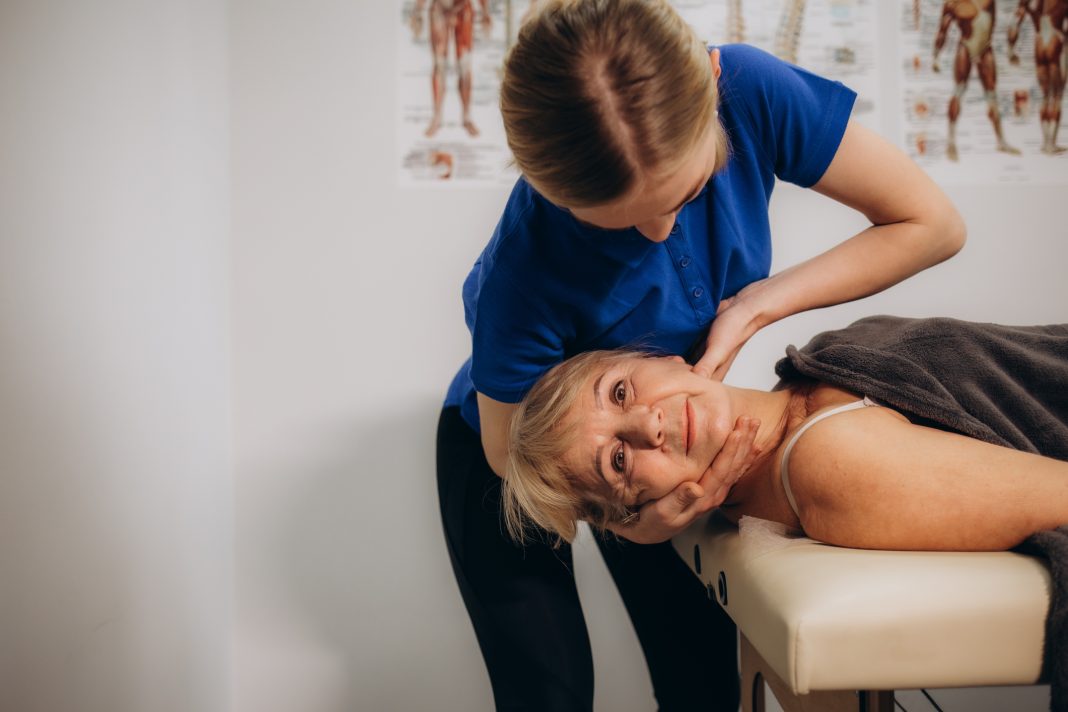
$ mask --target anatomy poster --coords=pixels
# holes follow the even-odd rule
[[[531,5],[531,0],[405,0],[398,15],[399,51],[398,119],[397,124],[401,185],[451,185],[484,186],[514,183],[518,172],[512,168],[497,104],[498,90],[505,51],[521,19]]]
[[[820,75],[841,81],[859,94],[853,113],[872,128],[880,129],[876,100],[879,89],[877,70],[877,50],[878,44],[874,0],[675,0],[674,4],[680,13],[709,44],[744,43],[756,46]]]
[[[400,181],[405,186],[485,186],[513,183],[518,173],[511,165],[497,104],[503,58],[522,21],[538,0],[401,0],[397,20],[399,82],[397,134]],[[855,113],[879,130],[875,99],[878,87],[875,62],[877,43],[873,0],[675,0],[674,5],[704,41],[714,44],[745,41],[825,76],[843,81],[859,93]]]
[[[1068,160],[1061,108],[1064,86],[1064,39],[1068,26],[1068,0],[902,0],[900,37],[903,98],[903,146],[939,182],[972,183],[1068,183]]]

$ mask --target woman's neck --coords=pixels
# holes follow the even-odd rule
[[[760,452],[755,461],[731,489],[723,506],[723,514],[735,521],[744,514],[780,522],[795,527],[801,527],[787,500],[779,476],[779,455],[786,438],[816,411],[856,399],[858,395],[816,382],[806,383],[802,382],[784,390],[771,392],[729,388],[734,416],[747,415],[761,419],[755,444]]]
[[[730,490],[722,508],[723,513],[735,522],[743,513],[782,522],[790,526],[798,526],[775,476],[777,472],[777,456],[788,434],[797,428],[812,413],[814,386],[807,384],[800,384],[792,388],[771,392],[728,387],[734,416],[739,417],[745,415],[760,419],[760,423],[754,443],[759,452],[756,459]]]
[[[804,385],[772,392],[726,386],[731,402],[734,417],[748,416],[758,419],[760,423],[754,443],[761,454],[759,462],[766,460],[768,456],[779,448],[788,432],[807,417],[810,411],[809,396],[812,391],[812,387]],[[756,463],[750,470],[758,469]]]

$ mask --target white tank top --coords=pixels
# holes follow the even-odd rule
[[[837,414],[865,407],[878,407],[878,404],[866,396],[863,399],[832,408],[819,414],[802,425],[794,434],[789,441],[783,452],[781,464],[781,479],[789,504],[796,515],[800,518],[798,507],[790,485],[788,471],[788,462],[791,451],[799,438],[812,426],[824,419]]]

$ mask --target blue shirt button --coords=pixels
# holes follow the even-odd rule
[[[680,229],[678,223],[675,223],[672,227],[670,231],[670,234],[675,235],[673,234],[678,234],[678,233]]]
[[[685,256],[680,259],[679,263],[680,267],[685,268],[691,263],[691,257]]]
[[[695,287],[692,293],[695,298],[699,298],[703,295],[704,291],[702,287]]]

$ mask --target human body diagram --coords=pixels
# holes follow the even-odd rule
[[[1016,155],[1020,152],[1004,140],[1000,111],[996,100],[997,72],[995,55],[991,43],[996,23],[996,9],[994,0],[948,0],[944,3],[935,42],[932,67],[936,72],[940,71],[939,56],[946,42],[950,27],[956,25],[960,32],[958,43],[953,62],[954,90],[948,106],[948,130],[946,157],[955,162],[959,157],[956,139],[957,123],[961,113],[961,99],[966,92],[973,67],[977,70],[983,89],[988,109],[987,113],[996,136],[998,151]]]
[[[1036,78],[1042,94],[1039,116],[1042,138],[1041,152],[1053,155],[1063,153],[1068,149],[1057,145],[1057,137],[1061,116],[1061,108],[1068,71],[1068,55],[1065,51],[1065,38],[1068,33],[1068,0],[1019,0],[1013,19],[1008,31],[1009,61],[1018,65],[1020,61],[1016,49],[1024,19],[1029,18],[1035,33],[1034,42],[1034,57]]]
[[[471,58],[475,12],[474,0],[429,0],[429,37],[433,60],[431,83],[433,102],[433,115],[425,133],[428,138],[435,136],[441,127],[445,89],[445,76],[450,38],[453,45],[458,71],[458,89],[462,106],[462,126],[470,136],[475,137],[480,133],[471,116],[471,102],[473,75]],[[418,39],[422,32],[427,0],[416,0],[410,19],[413,36]],[[483,33],[488,36],[492,23],[487,0],[479,0],[481,17],[480,22]]]
[[[993,177],[1000,182],[1061,182],[1065,175],[1060,165],[1049,159],[1064,156],[1066,147],[1057,143],[1068,65],[1065,39],[1068,34],[1068,0],[901,0],[902,64],[905,80],[905,142],[914,158],[934,170],[967,163],[969,174],[947,173],[964,181],[980,176]]]

